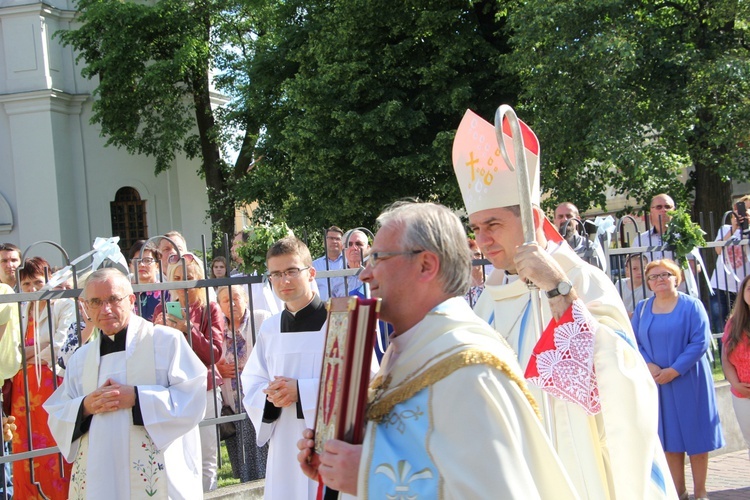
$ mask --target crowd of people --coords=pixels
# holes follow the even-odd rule
[[[471,239],[459,217],[436,203],[398,202],[382,211],[376,235],[361,227],[345,231],[334,225],[325,230],[325,254],[314,261],[306,244],[291,234],[273,243],[266,256],[267,282],[226,286],[226,277],[243,275],[233,267],[244,232],[236,234],[232,262],[220,256],[205,264],[177,231],[133,245],[126,256],[112,252],[80,276],[81,297],[27,301],[0,305],[0,372],[6,380],[4,436],[16,454],[57,445],[64,459],[54,453],[13,462],[12,494],[19,498],[195,498],[216,488],[219,437],[225,442],[234,476],[244,482],[265,478],[265,498],[313,498],[341,493],[360,497],[487,498],[689,498],[684,457],[689,457],[695,499],[707,498],[708,453],[725,445],[708,357],[712,332],[723,331],[721,358],[740,428],[750,446],[750,279],[748,253],[737,243],[743,238],[745,196],[733,206],[731,220],[716,235],[717,266],[709,282],[717,293],[708,312],[686,281],[695,281],[705,267],[697,254],[681,269],[662,239],[676,204],[667,194],[656,194],[649,205],[650,228],[629,242],[634,251],[625,260],[625,278],[609,279],[598,226],[585,224],[572,202],[558,205],[551,222],[539,206],[539,178],[533,142],[527,145],[532,181],[530,222],[522,218],[515,170],[495,171],[493,177],[475,177],[476,164],[493,160],[494,126],[468,115],[457,131],[453,162],[468,216]],[[329,439],[316,454],[314,428],[325,340],[328,298],[353,295],[380,298],[380,319],[362,444]],[[42,257],[22,258],[14,244],[0,245],[0,293],[29,292],[69,286]],[[245,412],[225,429],[201,421]],[[174,287],[181,282],[205,279],[219,280],[216,287]],[[170,282],[168,289],[132,290],[134,285]]]

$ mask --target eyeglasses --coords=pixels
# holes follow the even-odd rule
[[[348,243],[348,247],[352,248],[350,247],[356,246],[360,248],[363,248],[365,245],[365,243],[358,241],[357,242],[353,241],[349,241]]]
[[[156,260],[153,258],[144,258],[139,261],[139,265],[153,265]]]
[[[196,256],[192,253],[186,252],[181,255],[173,254],[168,257],[168,263],[173,264],[179,262],[181,257],[185,259],[186,263],[190,263],[198,260]]]
[[[651,206],[651,209],[658,210],[670,210],[674,209],[674,206],[669,204],[659,204]]]
[[[285,277],[290,279],[294,279],[300,276],[300,273],[305,270],[309,269],[309,266],[302,268],[290,268],[284,271],[275,271],[267,274],[270,279],[275,281]]]
[[[421,249],[419,250],[413,250],[397,252],[374,252],[370,254],[367,260],[367,266],[371,268],[375,268],[378,262],[393,257],[400,255],[416,255],[425,251]]]
[[[112,307],[118,304],[123,300],[128,297],[128,295],[119,297],[113,295],[107,299],[92,298],[84,301],[89,308],[96,310],[102,308],[106,303]]]
[[[327,236],[326,238],[327,240],[336,241],[340,241],[342,240],[341,236]]]
[[[659,274],[648,275],[647,279],[649,281],[666,280],[670,277],[674,276],[673,274],[669,273],[661,273]]]

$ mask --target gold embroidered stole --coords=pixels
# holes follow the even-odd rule
[[[537,404],[527,388],[517,363],[514,353],[503,339],[498,336],[480,319],[457,317],[433,311],[428,314],[418,327],[421,331],[415,332],[414,340],[397,359],[392,370],[384,363],[385,371],[380,372],[371,383],[368,394],[367,420],[378,421],[384,419],[398,403],[408,400],[423,389],[433,385],[462,367],[483,364],[499,370],[518,386],[538,415]]]
[[[130,494],[131,498],[140,498],[147,497],[167,500],[167,484],[163,453],[158,450],[144,427],[130,424],[129,433],[129,458]],[[135,322],[131,315],[131,322],[128,328],[126,342],[126,376],[128,385],[152,385],[156,384],[155,354],[153,338],[153,325],[145,321]],[[89,436],[87,432],[81,438],[78,453],[73,466],[69,491],[69,499],[86,499],[86,477],[88,454]],[[86,395],[97,389],[100,359],[100,346],[101,338],[96,338],[86,353],[83,374],[83,390]]]

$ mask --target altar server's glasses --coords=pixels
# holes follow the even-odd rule
[[[290,279],[294,279],[300,276],[300,273],[305,270],[309,269],[310,266],[302,268],[290,268],[284,271],[276,271],[268,273],[268,277],[272,280],[278,280],[282,278],[282,277],[286,277]]]

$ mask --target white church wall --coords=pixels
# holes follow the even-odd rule
[[[154,176],[154,161],[147,157],[128,154],[125,150],[104,146],[107,139],[100,137],[100,127],[90,123],[92,112],[92,94],[98,82],[82,78],[72,50],[61,46],[53,34],[59,29],[69,29],[74,17],[72,2],[56,0],[29,4],[28,1],[0,0],[0,193],[12,211],[13,229],[3,231],[4,221],[0,219],[0,241],[14,243],[23,248],[40,239],[49,239],[62,244],[72,257],[87,251],[96,236],[112,235],[110,204],[121,187],[134,187],[146,203],[148,235],[153,236],[175,229],[185,233],[190,248],[199,248],[201,234],[209,235],[210,225],[204,218],[208,206],[204,181],[195,174],[199,163],[180,158],[167,173]],[[61,263],[52,252],[39,252],[54,264]]]

